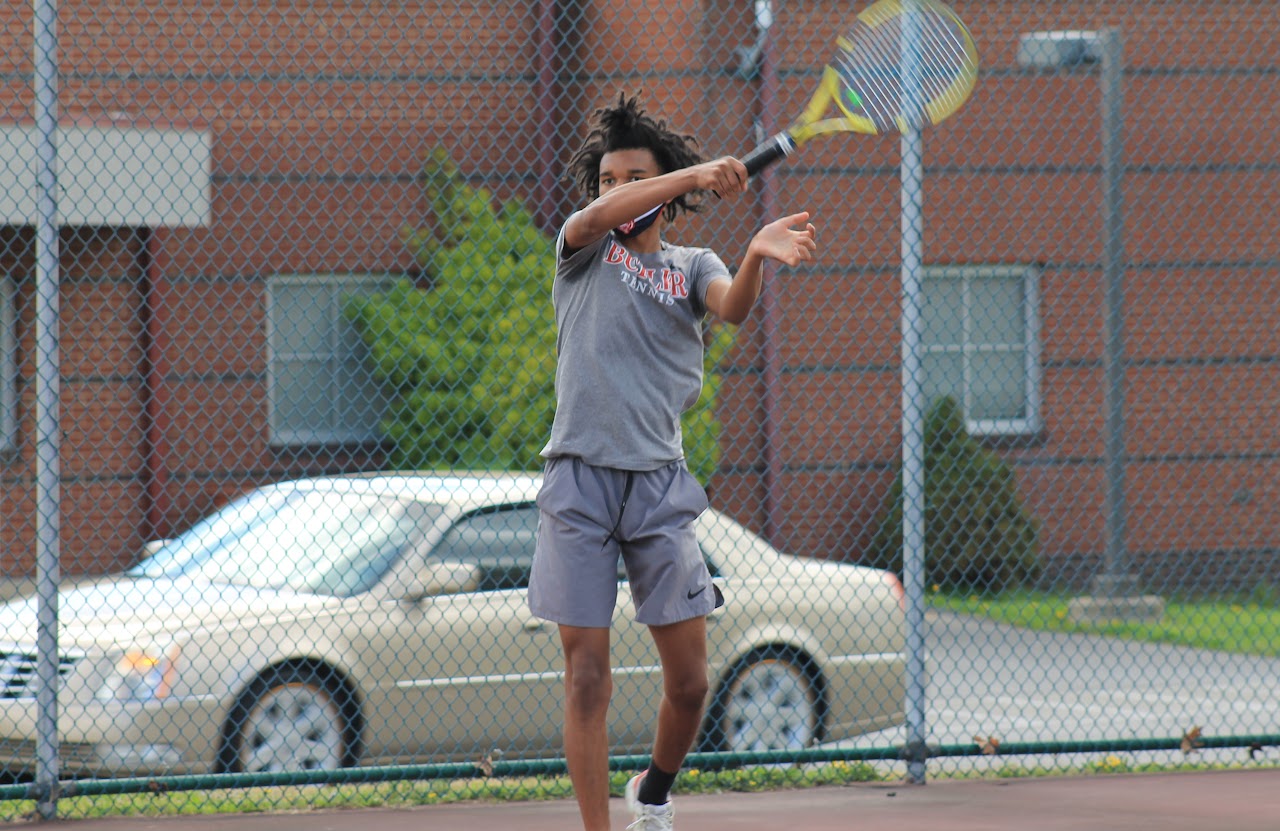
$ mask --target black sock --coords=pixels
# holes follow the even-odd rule
[[[667,803],[671,788],[678,773],[668,773],[659,769],[651,762],[641,783],[638,792],[638,800],[644,804],[661,805]]]

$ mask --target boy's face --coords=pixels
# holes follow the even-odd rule
[[[612,151],[603,155],[600,160],[598,184],[600,196],[613,188],[625,183],[660,176],[662,172],[651,150],[641,148]]]

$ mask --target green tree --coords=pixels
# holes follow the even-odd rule
[[[961,407],[953,398],[945,397],[937,400],[927,413],[924,428],[925,454],[925,559],[926,583],[951,589],[998,591],[1025,583],[1040,574],[1037,524],[1021,507],[1012,468],[968,435]],[[889,505],[870,546],[868,557],[870,564],[902,574],[903,514],[903,485],[900,471],[890,493]]]
[[[431,281],[425,287],[403,279],[383,294],[349,300],[346,312],[369,349],[376,374],[393,396],[382,430],[391,443],[389,464],[401,468],[535,469],[540,466],[539,452],[548,437],[554,413],[555,325],[550,293],[555,262],[554,239],[539,230],[531,214],[515,199],[496,207],[492,193],[470,186],[447,154],[437,149],[424,166],[424,182],[435,223],[428,229],[407,228],[402,237]],[[701,401],[684,416],[685,449],[691,470],[705,482],[718,463],[719,424],[714,414],[720,379],[714,368],[732,344],[732,334],[722,325],[709,330],[705,384]]]

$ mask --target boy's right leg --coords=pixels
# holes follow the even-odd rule
[[[565,709],[563,735],[567,763],[585,831],[609,831],[609,787],[607,718],[612,689],[609,649],[610,632],[609,628],[589,628],[561,625],[559,629],[565,660]]]

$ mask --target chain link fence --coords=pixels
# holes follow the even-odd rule
[[[145,804],[148,789],[423,779],[477,790],[489,776],[561,773],[559,641],[524,606],[541,449],[551,425],[555,340],[550,294],[555,231],[581,200],[564,175],[591,110],[631,92],[714,155],[742,155],[800,111],[855,3],[793,0],[556,0],[424,2],[123,3],[9,3],[0,13],[0,539],[0,800],[120,791]],[[963,110],[923,135],[923,233],[918,294],[903,297],[900,139],[846,135],[812,143],[733,199],[678,222],[668,239],[715,248],[732,265],[762,222],[801,209],[814,213],[822,256],[800,269],[771,268],[762,300],[741,328],[709,323],[705,396],[684,423],[689,464],[709,491],[701,544],[729,605],[712,627],[712,698],[692,766],[865,761],[880,775],[1034,767],[1130,769],[1147,761],[1260,761],[1277,754],[1280,342],[1277,16],[1263,0],[1166,0],[1131,3],[956,0],[982,56],[978,88]],[[615,629],[614,768],[642,765],[657,705],[656,659],[622,589]],[[923,494],[903,487],[903,304],[919,309],[916,352]],[[904,516],[922,521],[924,562],[903,561]]]

